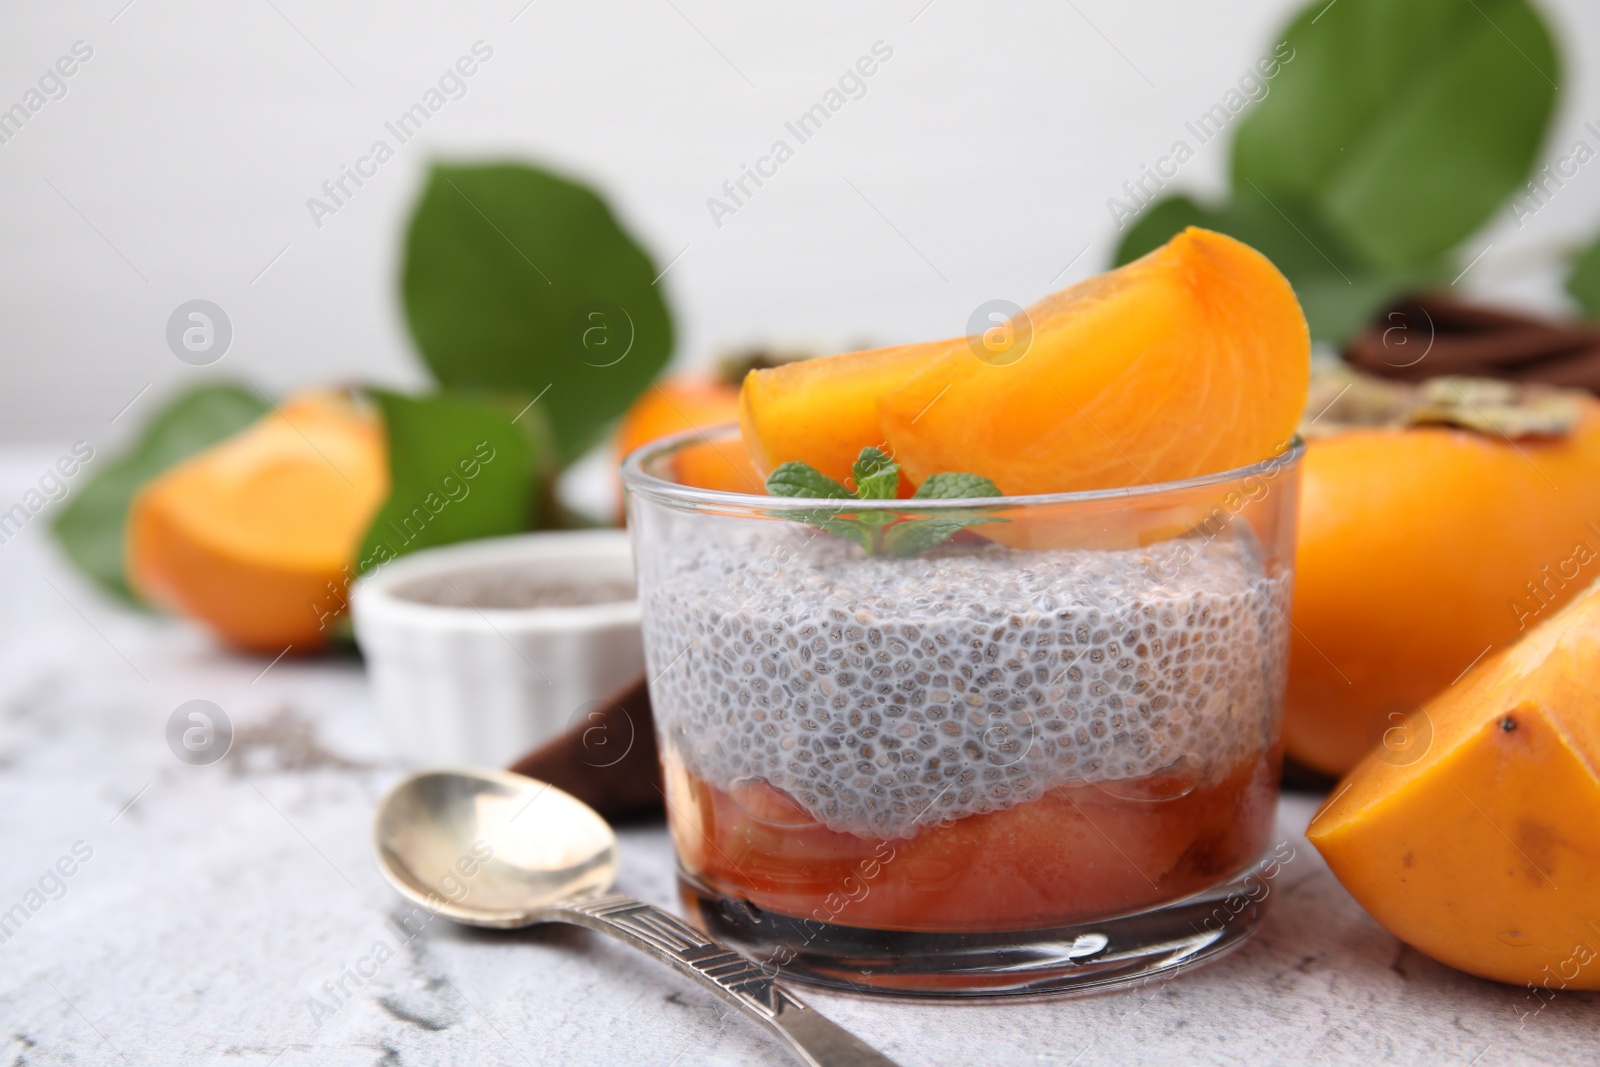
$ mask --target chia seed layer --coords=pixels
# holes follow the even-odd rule
[[[1235,538],[1174,540],[1128,551],[1064,550],[1021,553],[994,544],[975,551],[947,549],[911,558],[868,558],[836,539],[819,537],[778,564],[758,550],[706,545],[645,591],[645,637],[655,711],[663,738],[691,774],[721,788],[760,778],[787,792],[828,828],[879,838],[910,837],[922,826],[1024,803],[1061,784],[1140,779],[1183,765],[1205,777],[1222,774],[1270,744],[1283,687],[1287,655],[1287,579],[1263,572],[1255,545]]]

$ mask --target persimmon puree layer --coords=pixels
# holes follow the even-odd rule
[[[1104,919],[1169,902],[1222,882],[1254,861],[1268,847],[1277,791],[1277,754],[1263,752],[1203,780],[1170,773],[1127,782],[1057,787],[1034,801],[929,827],[907,839],[882,840],[828,830],[784,793],[756,779],[723,789],[691,776],[666,752],[669,824],[682,865],[705,888],[779,914],[859,927],[932,932],[1027,929]]]

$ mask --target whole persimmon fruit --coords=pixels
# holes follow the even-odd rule
[[[617,431],[614,451],[619,462],[635,449],[666,436],[689,429],[710,428],[736,421],[739,416],[739,387],[714,376],[685,376],[652,383],[627,411]],[[763,482],[740,441],[708,441],[687,447],[676,455],[674,476],[681,482],[694,487],[744,493],[763,493]]]
[[[1285,737],[1286,753],[1303,764],[1332,776],[1345,773],[1421,704],[1453,684],[1471,665],[1510,643],[1600,575],[1600,403],[1586,394],[1548,391],[1517,398],[1509,385],[1439,378],[1386,406],[1381,425],[1338,425],[1339,411],[1330,411],[1309,428],[1330,433],[1310,440],[1303,465]],[[1359,393],[1411,390],[1409,386],[1358,379]],[[1307,410],[1318,411],[1321,382]]]

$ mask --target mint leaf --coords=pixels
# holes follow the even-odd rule
[[[766,489],[770,495],[796,498],[823,499],[852,499],[851,495],[842,484],[824,475],[815,468],[803,462],[792,461],[780,465],[769,474],[766,480]]]
[[[862,449],[851,470],[856,484],[856,496],[861,499],[893,499],[898,489],[899,475],[899,466],[890,456],[878,448],[869,446]]]
[[[929,476],[914,494],[914,499],[944,499],[998,497],[1003,495],[993,481],[985,477],[966,473],[940,473]]]
[[[948,513],[907,520],[906,513],[881,509],[867,509],[845,515],[846,504],[838,509],[772,513],[779,517],[804,523],[856,542],[870,556],[888,553],[904,557],[948,541],[962,528],[1007,520],[986,515],[980,511]],[[851,471],[857,487],[855,494],[806,463],[789,461],[768,475],[767,488],[772,495],[812,499],[863,500],[892,499],[898,490],[899,466],[888,454],[875,447],[863,448]],[[915,496],[922,499],[949,499],[1002,496],[997,486],[987,478],[965,473],[942,473],[929,476]]]
[[[815,517],[806,521],[827,533],[847,538],[855,542],[869,555],[878,555],[880,534],[876,528],[849,518],[840,518],[825,512],[814,513]]]
[[[77,488],[53,524],[53,533],[68,557],[104,590],[128,602],[137,602],[124,572],[124,541],[127,516],[133,498],[143,485],[184,459],[246,428],[271,409],[268,403],[255,389],[230,382],[195,387],[168,402],[150,417],[135,443],[118,457],[92,460],[88,482]]]
[[[960,530],[973,526],[1009,520],[980,515],[951,515],[920,519],[904,522],[889,528],[884,534],[884,546],[895,556],[908,556],[932,548],[949,540]]]

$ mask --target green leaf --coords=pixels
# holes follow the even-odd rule
[[[1003,495],[995,483],[986,477],[965,473],[938,473],[928,477],[914,494],[914,499],[937,499],[999,497]]]
[[[1428,264],[1455,247],[1484,223],[1529,173],[1552,112],[1560,69],[1551,35],[1527,0],[1316,0],[1303,9],[1286,33],[1288,51],[1268,94],[1239,126],[1231,162],[1235,194],[1253,189],[1291,212],[1298,206],[1339,234],[1365,267],[1393,272]]]
[[[514,423],[505,403],[445,393],[416,397],[376,390],[371,394],[382,410],[388,440],[391,492],[366,535],[358,559],[363,573],[393,558],[426,547],[523,531],[537,524],[539,457],[533,437],[520,426],[528,414]]]
[[[866,509],[843,515],[849,505],[842,504],[835,510],[815,510],[795,512],[772,512],[773,516],[812,525],[822,531],[854,540],[870,556],[884,553],[906,556],[944,542],[965,527],[1009,520],[987,516],[981,511],[944,513],[903,522],[906,513],[884,509]],[[863,448],[852,470],[859,492],[854,497],[844,486],[801,461],[782,464],[768,476],[767,489],[774,496],[847,500],[892,499],[898,487],[899,466],[879,448]],[[922,499],[945,499],[1001,496],[999,489],[989,479],[966,473],[942,473],[929,476],[915,496]]]
[[[848,538],[856,543],[869,555],[877,554],[880,534],[875,526],[859,522],[853,519],[832,517],[826,512],[811,513],[811,518],[801,520],[826,532],[838,536]]]
[[[766,489],[770,495],[797,498],[824,499],[853,499],[852,495],[838,482],[824,475],[813,467],[802,462],[792,461],[780,465],[769,474],[766,480]]]
[[[1587,316],[1592,319],[1600,319],[1600,239],[1581,253],[1573,265],[1566,283],[1566,289],[1578,302]]]
[[[198,386],[174,398],[152,415],[137,439],[120,457],[105,460],[69,501],[53,523],[53,533],[67,556],[89,577],[109,593],[131,602],[138,601],[127,583],[124,567],[124,546],[127,516],[134,496],[144,484],[181,461],[249,426],[271,408],[268,402],[252,388],[231,383]]]
[[[674,332],[653,261],[619,224],[603,200],[587,187],[524,164],[436,165],[412,217],[405,241],[402,286],[406,315],[413,336],[436,379],[447,388],[519,391],[542,399],[564,463],[579,457],[659,372],[671,352]]]
[[[1161,245],[1186,226],[1197,225],[1229,234],[1262,251],[1293,283],[1315,338],[1341,344],[1401,294],[1452,280],[1452,252],[1493,214],[1529,173],[1552,111],[1559,65],[1549,33],[1526,0],[1316,0],[1303,9],[1270,61],[1278,64],[1265,98],[1240,122],[1233,145],[1231,202],[1211,208],[1180,195],[1147,206],[1119,243],[1119,266]]]
[[[882,510],[862,510],[853,514],[849,520],[866,527],[873,528],[886,527],[898,522],[901,518],[900,514],[894,511]]]
[[[1336,233],[1323,226],[1304,206],[1288,200],[1271,200],[1247,187],[1223,208],[1207,208],[1181,196],[1148,207],[1121,242],[1116,258],[1119,265],[1163,244],[1187,225],[1197,225],[1233,236],[1259,250],[1283,271],[1295,288],[1314,338],[1340,344],[1364,327],[1373,315],[1405,292],[1449,281],[1454,273],[1442,259],[1405,270],[1380,270],[1365,266]]]
[[[1119,242],[1114,258],[1114,265],[1121,266],[1157,249],[1187,227],[1193,225],[1221,232],[1228,232],[1227,223],[1219,214],[1203,207],[1188,196],[1173,196],[1157,202],[1143,210]]]
[[[891,499],[895,497],[899,482],[899,466],[888,454],[877,448],[869,446],[862,449],[853,466],[852,472],[856,485],[856,496],[860,499]]]
[[[936,546],[949,540],[960,530],[973,526],[1009,520],[975,514],[971,515],[944,515],[904,522],[890,528],[884,535],[884,543],[889,552],[898,556],[909,556]]]

